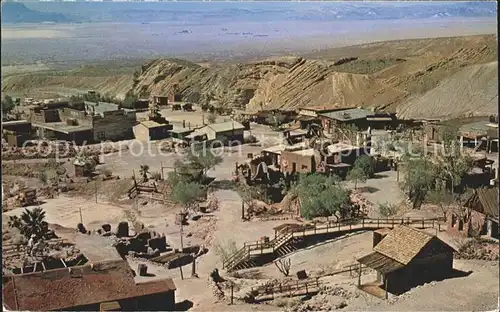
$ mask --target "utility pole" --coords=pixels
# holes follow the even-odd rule
[[[98,201],[98,196],[97,181],[97,177],[95,180],[94,186],[95,184],[95,203],[99,202]]]

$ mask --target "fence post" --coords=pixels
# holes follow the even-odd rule
[[[432,220],[432,228],[434,228],[434,220]]]
[[[340,221],[337,221],[338,225],[338,230],[340,233]]]
[[[364,217],[362,220],[362,228],[364,228]]]
[[[349,222],[349,229],[352,230],[352,222]]]
[[[379,222],[380,222],[380,218],[377,218],[377,228],[379,228],[380,227]]]
[[[327,222],[326,232],[328,233],[329,231],[329,226],[330,222]]]
[[[394,230],[394,218],[392,218],[392,227]]]
[[[306,290],[306,294],[308,294],[308,286],[306,281],[305,286]]]
[[[424,229],[425,228],[424,223],[424,218],[422,218],[422,229]]]
[[[314,222],[314,234],[316,234],[316,222]]]

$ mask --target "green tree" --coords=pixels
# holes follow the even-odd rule
[[[294,189],[301,201],[301,215],[307,219],[309,219],[320,216],[329,216],[333,215],[340,219],[349,216],[352,212],[350,200],[350,195],[349,191],[340,185],[333,177],[317,174],[304,175],[300,175],[299,180]]]
[[[402,185],[403,188],[407,193],[413,204],[413,209],[420,207],[429,191],[434,189],[438,174],[436,165],[426,158],[418,157],[420,158],[408,158],[404,164],[404,179]]]
[[[348,180],[353,182],[354,184],[354,188],[357,189],[357,184],[358,182],[365,183],[368,177],[361,167],[353,167],[348,173],[347,178]]]
[[[132,109],[135,108],[136,103],[138,99],[137,95],[135,95],[132,91],[128,91],[125,96],[125,98],[122,105],[123,105],[123,107]]]
[[[205,177],[208,171],[223,162],[222,156],[216,156],[212,149],[208,148],[204,146],[195,146],[189,149],[188,153],[184,161],[177,162],[179,172],[184,173],[191,173],[202,172]]]
[[[12,111],[12,110],[15,106],[15,104],[13,100],[9,95],[5,95],[4,98],[1,103],[2,105],[2,112],[4,113],[8,113]]]
[[[194,182],[188,182],[182,181],[174,185],[173,184],[171,195],[170,193],[170,198],[174,203],[182,205],[183,209],[183,212],[185,212],[189,209],[193,209],[200,198],[204,197],[205,191],[201,184]]]
[[[363,156],[358,157],[355,162],[353,167],[355,168],[359,168],[363,172],[366,177],[366,178],[370,178],[374,176],[375,163],[374,159],[372,157],[365,155],[361,155]]]
[[[8,226],[19,229],[22,235],[29,239],[33,234],[36,240],[44,238],[48,235],[49,231],[47,222],[45,222],[45,212],[41,207],[37,207],[31,210],[25,209],[19,218],[18,216],[9,216]]]

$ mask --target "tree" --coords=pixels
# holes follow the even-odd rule
[[[143,178],[143,182],[147,182],[148,180],[149,168],[150,170],[149,165],[140,165],[140,168],[139,173],[142,177]]]
[[[355,162],[353,167],[362,170],[367,179],[373,177],[375,166],[375,162],[373,158],[369,156],[365,155],[361,155],[363,156],[358,157]]]
[[[453,204],[455,201],[454,195],[450,193],[443,189],[437,188],[428,193],[427,198],[426,198],[428,202],[437,205],[440,209],[442,213],[444,218],[448,217],[447,216],[447,213],[449,206]]]
[[[435,187],[436,179],[438,175],[436,166],[429,160],[420,156],[419,158],[409,158],[405,161],[404,168],[405,166],[404,180],[402,184],[403,189],[407,191],[409,198],[413,203],[413,209],[418,208],[423,202],[428,192]]]
[[[187,161],[183,163],[189,168],[202,171],[204,176],[206,176],[207,171],[222,163],[223,160],[221,156],[215,155],[212,149],[208,149],[204,147],[196,147],[189,150],[187,157]]]
[[[183,213],[190,209],[194,208],[194,205],[198,202],[196,201],[205,195],[205,191],[201,184],[194,182],[186,182],[182,181],[174,185],[173,184],[171,195],[170,193],[170,198],[174,203],[182,205],[183,209]]]
[[[212,112],[208,114],[207,119],[208,123],[211,124],[215,123],[216,121],[216,114],[213,112]]]
[[[131,108],[131,109],[135,108],[136,103],[138,99],[137,95],[135,95],[132,91],[128,91],[125,96],[125,98],[122,105],[126,108]]]
[[[16,216],[9,216],[8,226],[19,229],[22,235],[29,239],[33,234],[36,240],[44,238],[49,234],[48,223],[44,221],[46,216],[44,211],[41,207],[37,207],[31,210],[25,209],[22,214],[20,218]]]
[[[15,104],[13,100],[9,95],[5,95],[4,98],[1,103],[2,107],[2,112],[4,113],[8,113],[12,111],[12,110],[15,106]]]
[[[240,195],[242,202],[242,219],[246,218],[245,217],[244,212],[244,206],[246,205],[248,209],[253,208],[254,200],[259,200],[266,201],[266,190],[264,185],[252,186],[245,183],[241,183],[237,185],[236,191]]]
[[[280,113],[270,114],[266,119],[266,122],[272,126],[277,128],[283,124],[286,119],[286,117],[284,114]]]
[[[300,176],[297,184],[294,189],[301,201],[301,215],[307,219],[309,219],[320,216],[325,216],[323,217],[334,215],[339,219],[344,218],[351,214],[350,195],[349,191],[343,187],[333,178],[325,175],[316,174],[304,175],[306,174]]]
[[[365,183],[368,177],[361,167],[354,167],[348,172],[347,179],[350,181],[354,182],[354,188],[357,189],[357,184],[358,182]]]

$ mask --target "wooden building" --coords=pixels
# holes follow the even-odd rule
[[[173,129],[173,125],[166,123],[159,123],[155,121],[151,120],[147,120],[139,123],[133,129],[136,140],[147,141],[159,140],[163,139],[168,138],[170,134],[169,131]]]
[[[32,138],[31,127],[31,122],[24,120],[14,120],[12,121],[8,121],[2,122],[2,128],[3,136],[6,140],[9,145],[21,147],[24,143]]]
[[[338,104],[331,105],[317,106],[307,107],[299,109],[298,115],[296,119],[300,124],[300,129],[306,129],[312,124],[321,124],[321,121],[318,115],[322,114],[346,109],[347,108],[340,108]]]
[[[70,267],[17,275],[4,276],[3,290],[4,307],[13,311],[51,311],[55,310],[72,311],[103,311],[107,310],[132,311],[171,311],[175,309],[175,292],[176,288],[172,279],[159,279],[148,281],[141,281],[133,277],[140,275],[132,270],[126,260],[115,260],[87,265]]]
[[[378,237],[374,237],[373,252],[359,259],[358,287],[375,295],[385,294],[386,299],[389,293],[398,295],[424,283],[449,277],[453,272],[453,255],[454,249],[434,235],[421,231],[409,226],[399,225],[389,232],[381,233],[375,233]],[[362,265],[377,271],[377,281],[361,284],[361,271]]]
[[[139,111],[144,111],[148,109],[150,102],[150,100],[145,98],[140,98],[142,99],[137,99],[134,105],[133,109],[135,109]]]
[[[349,126],[354,126],[361,130],[366,130],[369,125],[367,120],[367,116],[373,115],[373,112],[369,110],[358,108],[353,108],[349,109],[345,109],[323,113],[319,114],[319,118],[324,130],[330,133],[334,132],[335,128]]]
[[[241,123],[234,121],[228,121],[220,123],[210,124],[200,129],[200,132],[206,133],[207,139],[211,141],[216,140],[221,142],[224,144],[234,143],[243,144],[244,140],[244,131],[245,127]]]
[[[170,136],[174,142],[183,143],[185,143],[190,140],[186,137],[195,131],[195,129],[188,128],[182,127],[173,127],[172,129],[168,131]]]
[[[162,106],[167,106],[169,102],[167,96],[164,96],[154,95],[152,99],[153,103]]]
[[[490,237],[499,238],[499,192],[498,187],[488,188],[476,189],[471,196],[465,203],[465,208],[460,213],[457,211],[450,211],[447,216],[447,231],[454,234],[460,234],[468,237],[473,236],[486,235]]]

